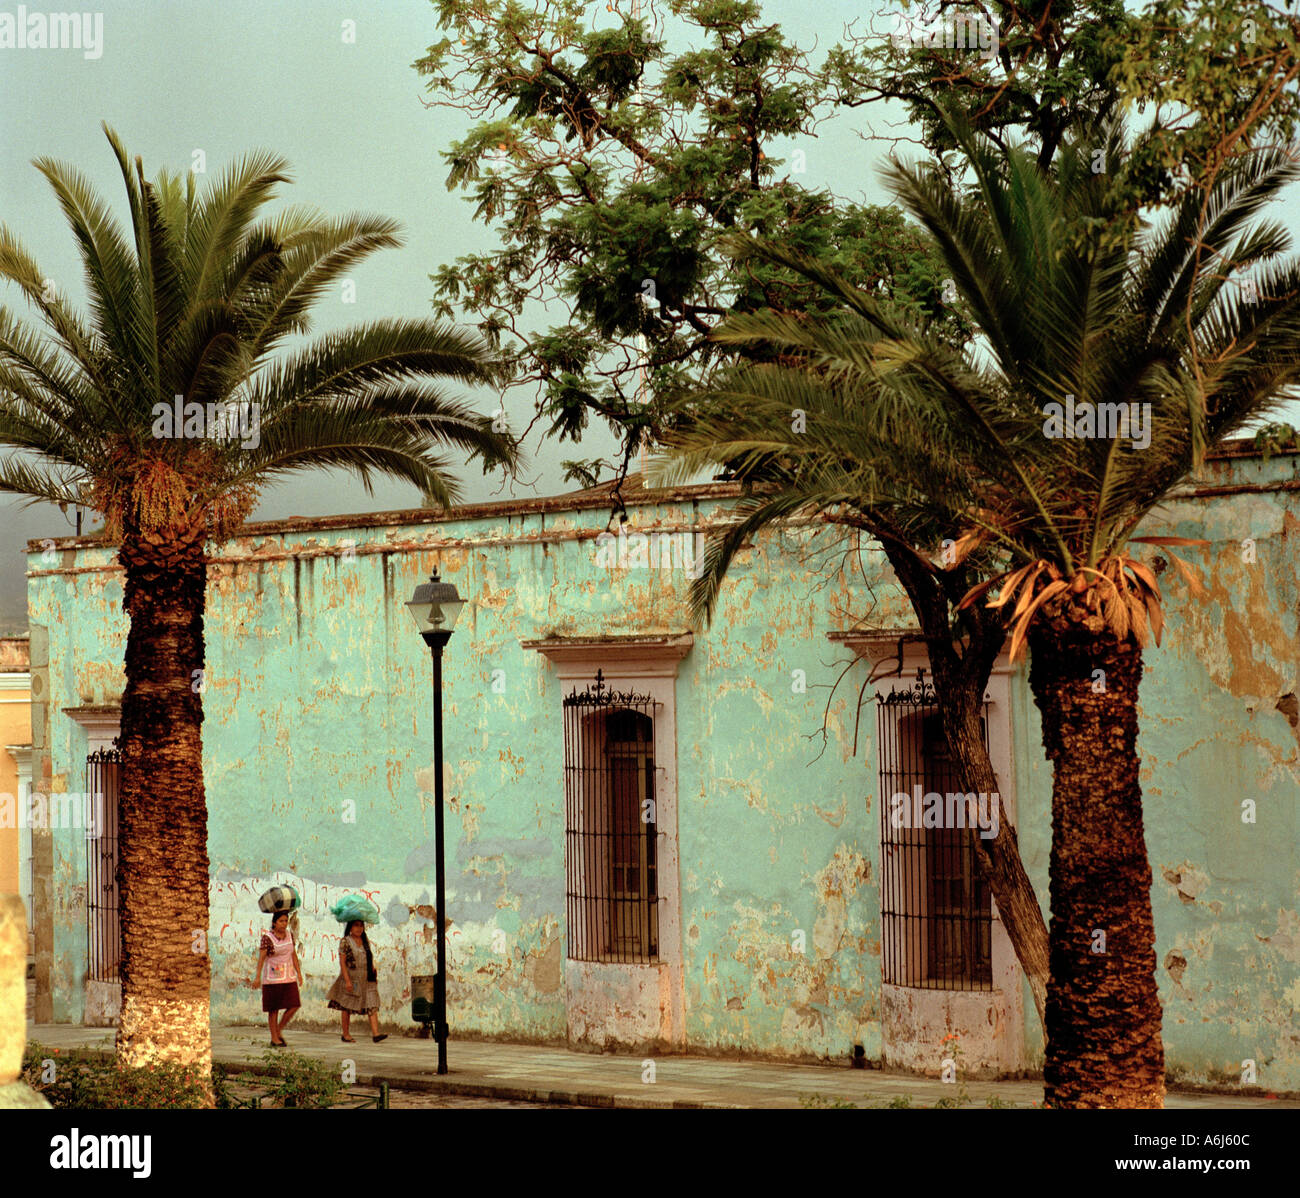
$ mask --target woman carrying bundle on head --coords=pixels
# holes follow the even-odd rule
[[[298,982],[302,976],[301,967],[292,935],[288,929],[289,915],[288,911],[279,911],[272,914],[270,931],[263,934],[260,941],[257,974],[249,983],[254,987],[261,985],[263,1011],[267,1013],[272,1047],[287,1047],[282,1033],[301,1006]]]
[[[339,946],[340,974],[328,992],[328,1007],[341,1012],[343,1042],[355,1043],[350,1034],[350,1020],[353,1013],[368,1015],[373,1041],[377,1043],[387,1038],[387,1034],[380,1034],[378,1023],[379,996],[372,950],[365,929],[365,922],[358,918],[348,922]]]

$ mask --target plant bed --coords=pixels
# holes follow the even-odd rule
[[[348,1086],[337,1073],[337,1065],[292,1052],[268,1050],[263,1056],[263,1063],[249,1071],[231,1074],[223,1066],[214,1066],[214,1087],[219,1107],[231,1109],[388,1109],[388,1086],[384,1082],[376,1093]]]
[[[111,1056],[92,1051],[63,1051],[33,1042],[28,1044],[24,1053],[22,1079],[57,1109],[200,1109],[210,1105],[209,1093],[203,1078],[190,1067],[177,1064],[158,1063],[145,1067],[128,1067]]]
[[[57,1049],[32,1041],[24,1052],[22,1079],[35,1091],[44,1096],[53,1108],[73,1110],[114,1109],[243,1109],[390,1109],[387,1083],[375,1088],[348,1086],[331,1063],[276,1049],[263,1054],[263,1061],[240,1073],[214,1063],[210,1089],[191,1067],[162,1063],[140,1068],[124,1066],[112,1054],[92,1049]]]

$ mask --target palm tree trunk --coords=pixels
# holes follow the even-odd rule
[[[1131,635],[1119,639],[1077,601],[1044,616],[1031,631],[1030,686],[1041,714],[1044,748],[1054,767],[1050,869],[1050,973],[1046,1021],[1045,1104],[1056,1107],[1160,1108],[1164,1103],[1164,1064],[1150,891],[1152,876],[1144,839],[1137,749],[1137,696],[1142,671],[1141,650]]]
[[[118,553],[125,572],[124,607],[130,619],[125,658],[126,686],[122,704],[119,875],[122,947],[122,1005],[117,1042],[119,1058],[131,1066],[167,1061],[194,1066],[201,1076],[210,1076],[208,916],[209,884],[201,737],[202,705],[198,685],[204,660],[203,628],[206,570],[203,528],[142,534],[128,526]]]

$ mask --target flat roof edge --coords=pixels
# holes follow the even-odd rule
[[[371,513],[349,513],[327,516],[253,522],[246,524],[228,540],[306,531],[447,523],[501,516],[522,516],[584,510],[614,509],[611,487],[541,498],[461,505],[450,509],[400,509]],[[739,497],[744,489],[740,483],[707,483],[653,490],[641,489],[629,491],[622,496],[622,505],[628,508]],[[35,538],[27,541],[27,553],[41,551],[51,539],[60,548],[104,547],[113,543],[99,536],[73,536],[62,538]]]

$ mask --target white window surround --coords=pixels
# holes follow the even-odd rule
[[[937,1073],[942,1059],[939,1045],[943,1036],[956,1031],[961,1038],[964,1069],[1010,1071],[1026,1068],[1024,1040],[1023,975],[993,900],[992,941],[993,992],[928,990],[882,984],[882,1039],[886,1065]],[[847,646],[872,667],[874,695],[882,697],[897,685],[911,686],[920,667],[930,677],[928,648],[916,629],[830,633],[828,639]],[[994,663],[985,694],[990,761],[998,781],[1004,817],[1018,823],[1012,759],[1010,679],[1018,670],[1003,653]],[[876,734],[874,719],[871,725],[870,792],[875,835],[879,837],[878,769],[874,749]]]
[[[81,707],[64,708],[63,712],[85,731],[87,738],[87,754],[112,748],[112,741],[120,735],[121,707],[111,706],[85,706]]]
[[[603,1048],[609,1045],[647,1046],[656,1043],[672,1046],[685,1045],[683,949],[682,945],[676,759],[675,685],[679,664],[694,642],[690,633],[656,635],[568,636],[521,642],[523,648],[539,652],[548,660],[560,685],[553,704],[556,737],[562,736],[562,697],[591,683],[599,669],[608,688],[646,694],[657,704],[654,719],[657,830],[660,835],[658,870],[659,914],[658,961],[651,963],[616,963],[564,960],[568,1033],[570,1042]]]

